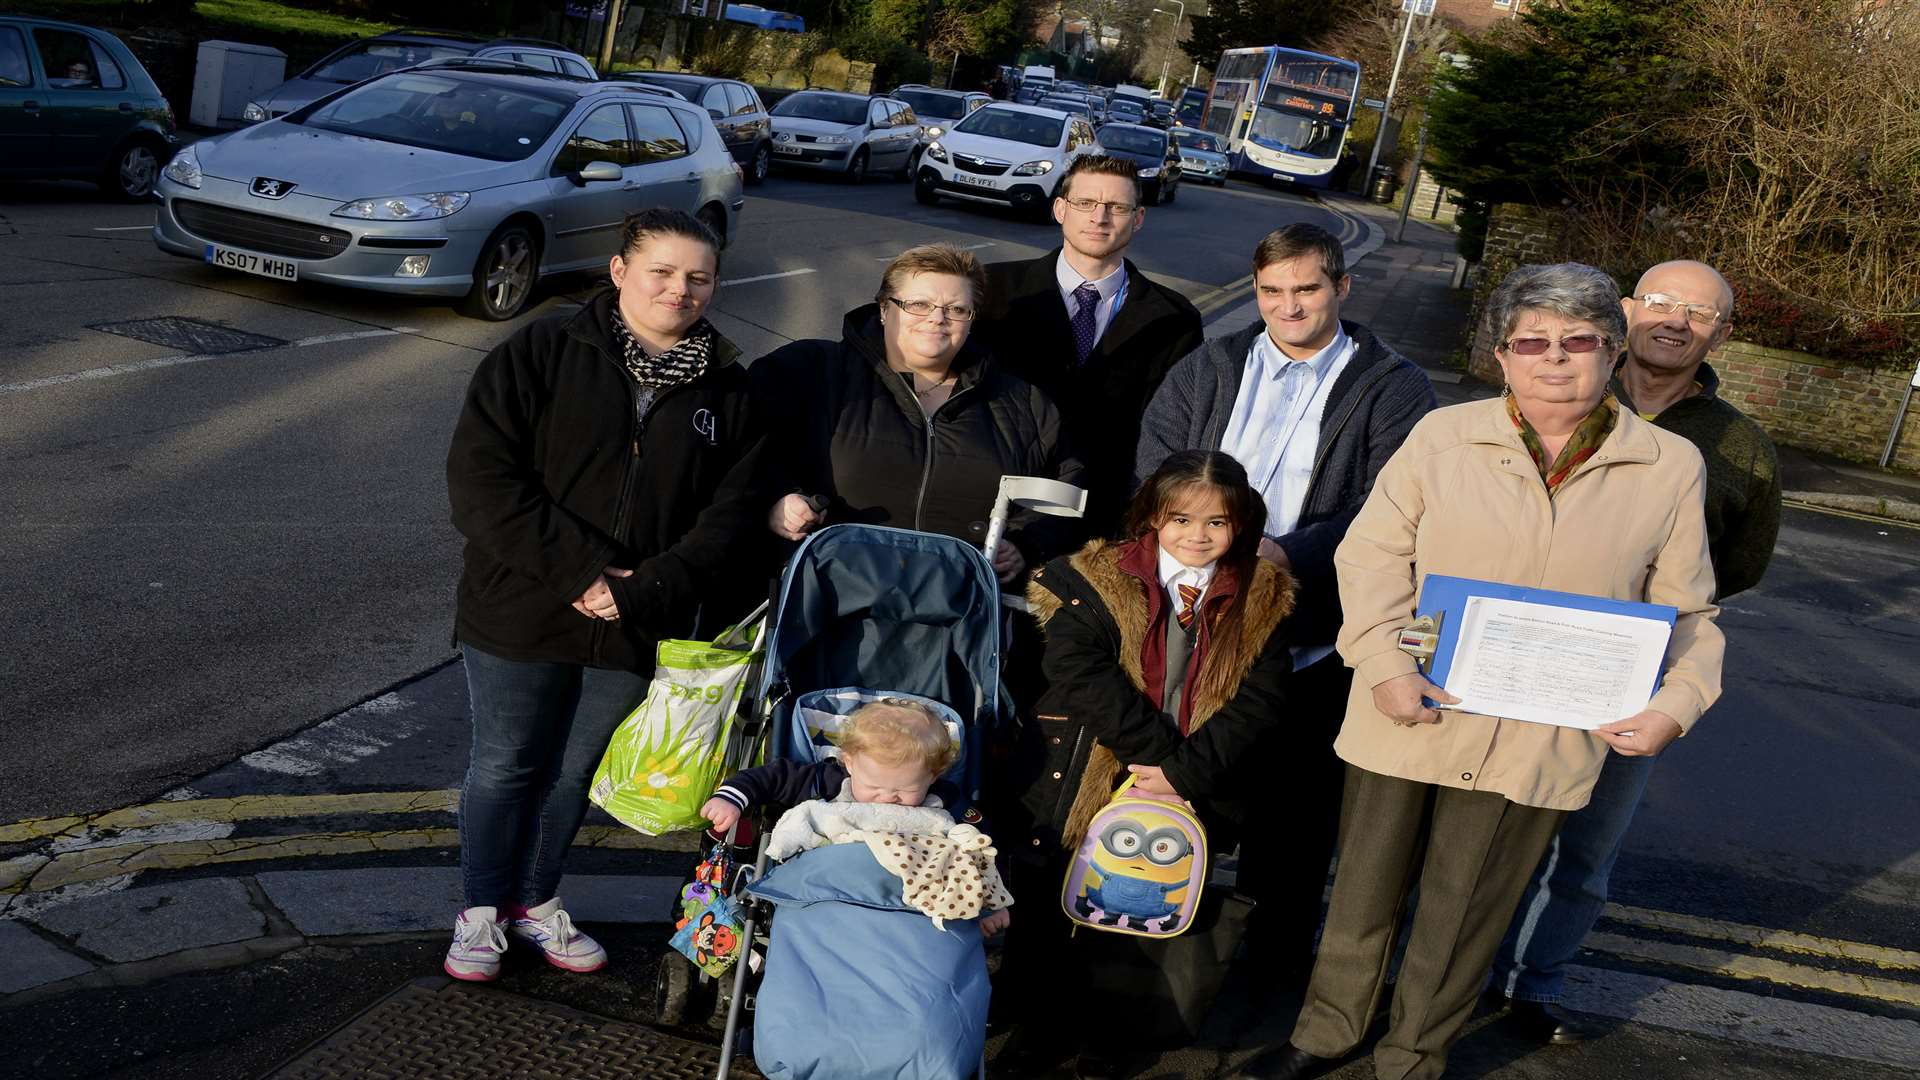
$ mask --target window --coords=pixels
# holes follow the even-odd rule
[[[422,73],[391,76],[345,92],[330,102],[292,113],[285,121],[362,137],[498,161],[524,160],[536,152],[568,113],[572,103],[541,95]]]
[[[560,71],[558,58],[543,53],[529,52],[517,52],[510,54],[510,58],[517,62],[526,64],[546,72],[556,72]]]
[[[95,89],[101,86],[98,69],[95,65],[91,40],[79,33],[70,31],[35,28],[34,37],[50,89]]]
[[[700,99],[701,103],[711,116],[717,119],[730,115],[732,108],[727,98],[726,85],[722,83],[715,83],[708,87]]]
[[[631,104],[626,107],[630,115],[636,138],[634,160],[635,164],[647,164],[686,156],[690,151],[686,134],[668,107],[640,104]]]
[[[595,77],[591,69],[577,61],[565,58],[560,58],[561,69],[564,73],[578,78],[591,79]]]
[[[620,104],[608,104],[595,109],[581,123],[556,156],[552,171],[555,176],[575,172],[594,161],[609,161],[624,167],[636,163],[635,149],[629,135],[626,117]]]
[[[893,108],[889,115],[889,121],[892,126],[918,126],[918,121],[912,109],[904,104],[896,101],[892,103]]]
[[[877,100],[872,102],[869,108],[868,121],[869,126],[877,129],[889,126],[889,106],[883,101]]]
[[[0,87],[17,87],[30,86],[33,81],[30,64],[28,60],[24,40],[18,29],[11,27],[0,27]]]
[[[762,111],[760,104],[751,90],[743,84],[729,83],[727,87],[727,95],[732,114],[737,116],[754,114]]]
[[[118,64],[98,41],[89,41],[101,86],[105,90],[124,90],[128,84]]]

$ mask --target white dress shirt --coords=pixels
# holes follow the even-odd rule
[[[1329,344],[1306,360],[1293,360],[1280,350],[1265,331],[1255,336],[1220,448],[1245,466],[1252,486],[1261,493],[1268,510],[1266,535],[1278,541],[1296,528],[1311,479],[1323,416],[1333,385],[1357,351],[1357,344],[1340,327]],[[1327,656],[1333,645],[1294,648],[1296,671]]]
[[[1076,313],[1077,303],[1072,295],[1081,284],[1091,284],[1099,293],[1100,298],[1095,309],[1095,345],[1104,334],[1114,315],[1124,303],[1127,290],[1127,278],[1124,262],[1105,277],[1097,281],[1090,281],[1069,265],[1063,250],[1056,260],[1056,280],[1070,320]]]
[[[1201,567],[1191,567],[1182,563],[1163,547],[1158,547],[1158,568],[1160,581],[1172,604],[1172,617],[1176,617],[1182,606],[1178,588],[1182,584],[1197,587],[1203,600],[1217,563],[1209,563]]]

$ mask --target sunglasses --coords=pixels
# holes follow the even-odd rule
[[[1503,343],[1503,347],[1508,351],[1518,355],[1532,356],[1546,354],[1556,342],[1552,339],[1541,337],[1514,337]],[[1607,336],[1595,334],[1582,334],[1562,338],[1557,342],[1566,354],[1590,354],[1608,342]]]

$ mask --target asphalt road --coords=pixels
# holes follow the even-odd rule
[[[0,821],[103,809],[145,799],[416,674],[450,655],[451,606],[460,545],[447,520],[442,461],[465,384],[476,362],[512,328],[466,319],[437,304],[251,278],[159,253],[143,229],[153,209],[105,203],[86,185],[0,186],[0,564],[0,710],[0,756],[11,779],[0,790]],[[918,206],[905,183],[843,184],[780,178],[753,192],[725,260],[716,321],[752,358],[792,339],[838,335],[843,312],[870,299],[885,261],[908,246],[938,239],[974,248],[987,261],[1036,255],[1058,242],[1057,228],[989,209]],[[1288,194],[1240,187],[1183,189],[1175,205],[1152,211],[1131,255],[1148,270],[1198,299],[1244,280],[1253,238],[1293,219],[1342,227],[1336,215]],[[183,317],[290,344],[181,363],[138,365],[232,346],[199,329],[124,324]],[[551,285],[533,318],[592,288],[579,277]]]

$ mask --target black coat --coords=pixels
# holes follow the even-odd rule
[[[928,418],[902,376],[888,368],[877,306],[869,304],[846,314],[842,341],[804,340],[781,348],[752,365],[753,385],[774,425],[773,448],[765,457],[763,486],[775,496],[796,491],[829,498],[828,522],[877,524],[947,535],[982,543],[1002,474],[1035,475],[1080,485],[1082,469],[1063,439],[1058,411],[1042,392],[996,368],[987,352],[970,339],[953,363],[959,374],[949,399]],[[1064,519],[1016,511],[1005,534],[1032,565],[1074,546],[1079,525]]]
[[[1110,534],[1117,528],[1133,490],[1133,471],[1142,415],[1170,367],[1204,342],[1200,312],[1181,294],[1157,282],[1126,260],[1127,288],[1124,301],[1084,365],[1077,365],[1069,312],[1058,288],[1059,248],[1032,260],[996,263],[987,266],[988,295],[976,333],[983,335],[1007,370],[1036,385],[1056,403],[1065,421],[1068,437],[1086,467],[1090,489],[1087,524],[1094,535]]]
[[[742,611],[711,611],[724,571],[742,559],[765,560],[765,499],[751,484],[765,438],[736,347],[716,335],[708,371],[690,384],[664,390],[642,412],[639,388],[626,371],[610,326],[616,293],[608,289],[575,314],[547,317],[522,328],[483,359],[473,375],[448,453],[447,474],[453,524],[467,539],[457,598],[457,640],[510,660],[558,662],[621,670],[652,671],[657,639],[713,630]],[[570,606],[608,565],[634,570],[633,576],[611,582],[620,617],[616,624],[582,615]]]

